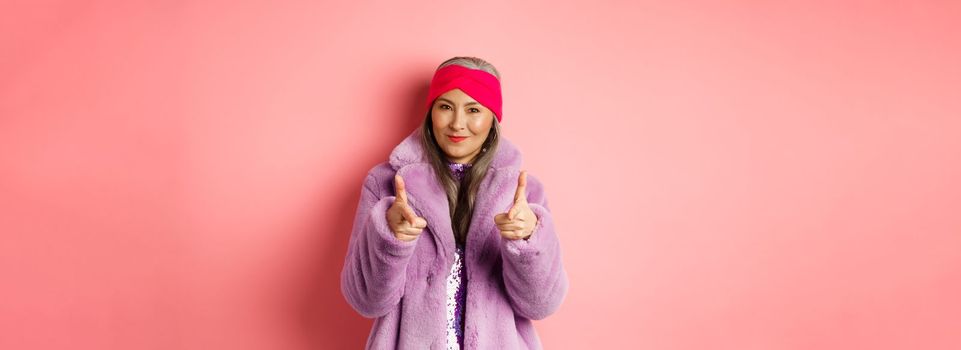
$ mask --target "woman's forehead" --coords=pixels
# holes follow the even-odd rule
[[[454,103],[461,103],[465,104],[472,103],[478,103],[475,99],[458,88],[455,88],[444,93],[438,96],[438,101],[442,99]]]

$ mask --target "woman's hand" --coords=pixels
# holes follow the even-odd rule
[[[535,214],[529,207],[526,197],[526,171],[521,171],[518,180],[518,184],[514,198],[514,204],[508,212],[495,215],[494,219],[495,223],[500,231],[501,236],[510,240],[527,239],[532,235],[537,222],[537,218]]]
[[[404,182],[400,175],[394,174],[396,196],[395,200],[387,211],[387,223],[397,239],[404,241],[411,241],[417,238],[422,232],[427,225],[427,221],[423,218],[417,216],[409,205],[407,199]]]

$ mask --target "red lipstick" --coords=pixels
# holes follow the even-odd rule
[[[447,135],[450,141],[451,140],[453,142],[459,142],[463,141],[467,139],[467,136],[459,136]]]

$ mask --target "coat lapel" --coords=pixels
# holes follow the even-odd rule
[[[444,247],[445,254],[451,252],[454,245],[453,231],[449,213],[449,206],[446,194],[431,167],[428,163],[412,163],[403,166],[396,171],[404,180],[409,202],[415,213],[425,218],[438,246]]]
[[[518,168],[510,166],[509,167],[489,169],[488,173],[478,190],[474,211],[467,239],[467,250],[465,259],[472,262],[481,261],[492,261],[494,253],[499,251],[500,235],[493,220],[494,216],[508,211],[513,203],[513,194],[516,189],[517,177],[519,173]],[[468,278],[471,279],[476,269],[467,269]]]

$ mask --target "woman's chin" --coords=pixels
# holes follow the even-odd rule
[[[458,147],[454,146],[449,146],[444,149],[444,150],[447,155],[451,157],[462,157],[467,153]]]

